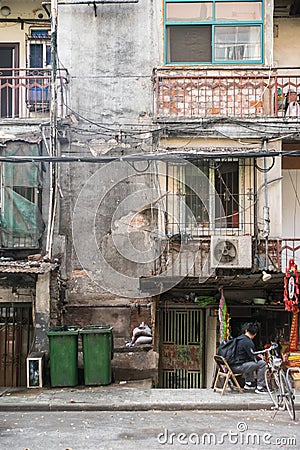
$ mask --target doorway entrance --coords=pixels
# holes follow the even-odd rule
[[[159,332],[160,340],[159,388],[199,388],[203,387],[204,373],[203,344],[204,346],[204,314],[201,308],[172,306],[162,306],[159,311],[159,320],[160,328]]]
[[[0,47],[0,95],[1,117],[7,118],[14,117],[18,117],[18,96],[17,94],[18,88],[14,87],[17,85],[17,80],[15,79],[16,73],[13,69],[18,67],[19,48],[19,44],[7,44],[1,43]]]
[[[27,303],[17,304],[1,304],[0,309],[0,386],[7,386],[11,387],[26,386],[26,359],[31,349],[33,341],[32,305]]]

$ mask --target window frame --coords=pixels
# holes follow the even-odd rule
[[[190,213],[195,218],[201,210],[203,204],[195,191],[189,186],[193,186],[190,176],[198,176],[185,171],[187,166],[178,164],[169,164],[166,173],[166,184],[165,189],[172,194],[168,199],[166,205],[167,216],[175,217],[175,220],[168,221],[167,229],[170,235],[180,232],[193,236],[193,238],[208,236],[215,234],[228,234],[243,233],[249,225],[245,221],[244,215],[246,190],[245,181],[245,171],[247,167],[242,163],[240,159],[234,157],[224,161],[220,158],[212,159],[190,159],[189,163],[194,165],[197,169],[201,171],[208,180],[207,190],[202,192],[207,202],[207,208],[202,209],[204,212],[203,220],[198,222],[191,221]],[[225,216],[218,217],[216,198],[217,189],[216,184],[217,173],[222,165],[224,170],[229,164],[234,164],[236,170],[231,172],[237,174],[237,192],[231,192],[232,202],[232,206],[235,202],[238,205],[236,221],[233,218],[233,210],[229,216],[229,221],[221,225],[219,220],[227,219],[227,212],[225,207],[224,212]],[[222,170],[221,174],[227,172]],[[202,183],[201,192],[204,187]]]
[[[206,233],[225,232],[240,232],[243,228],[243,223],[241,213],[243,199],[242,190],[242,185],[241,180],[244,176],[244,167],[241,166],[239,159],[234,158],[229,161],[224,161],[217,159],[212,161],[208,160],[206,162],[208,170],[209,186],[208,196],[209,200],[208,222],[208,226],[199,227],[185,227],[185,232],[190,232],[192,233],[199,230],[199,228]],[[237,176],[238,192],[231,193],[231,197],[238,196],[238,204],[237,217],[238,221],[237,226],[234,226],[232,218],[232,223],[230,227],[227,222],[225,226],[218,226],[217,222],[225,218],[222,217],[218,218],[216,216],[216,203],[215,195],[217,191],[216,182],[218,166],[221,165],[227,166],[230,164],[235,164],[237,168],[236,172]],[[182,181],[184,186],[186,182],[185,173],[183,173]],[[181,224],[185,224],[185,218],[180,217]],[[199,166],[196,164],[199,170],[201,170]],[[224,213],[226,214],[225,208]],[[196,163],[190,161],[194,164]]]
[[[164,64],[168,66],[176,66],[209,65],[213,66],[220,65],[245,65],[264,64],[264,8],[265,10],[264,0],[212,0],[208,2],[208,0],[164,0]],[[186,62],[182,61],[178,62],[168,61],[169,46],[168,29],[177,26],[200,26],[211,26],[211,61],[204,61]],[[215,55],[215,29],[219,27],[244,27],[249,27],[254,26],[259,28],[260,32],[260,58],[253,60],[246,59],[240,60],[216,60]],[[167,5],[171,3],[212,3],[212,20],[194,21],[190,22],[186,21],[167,21]],[[234,20],[218,21],[215,19],[216,11],[215,13],[217,3],[261,3],[261,20],[242,21]]]
[[[51,68],[50,54],[51,52],[51,43],[50,28],[32,28],[27,38],[27,68],[47,69]],[[31,58],[33,46],[41,46],[41,66],[35,66],[31,67]]]

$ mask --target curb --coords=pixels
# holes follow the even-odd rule
[[[147,411],[151,410],[160,411],[189,411],[193,410],[204,411],[241,411],[265,409],[271,411],[270,402],[257,404],[255,403],[248,403],[243,405],[237,404],[204,403],[183,404],[181,403],[154,403],[132,404],[127,405],[123,404],[113,405],[115,404],[105,405],[80,403],[64,404],[53,404],[49,403],[45,404],[33,403],[0,403],[0,412],[21,411],[26,411],[30,412],[35,411],[46,411],[50,412],[61,411],[97,411],[101,412],[122,411]],[[295,405],[295,410],[300,410],[300,405]]]

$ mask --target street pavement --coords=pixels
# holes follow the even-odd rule
[[[84,386],[53,388],[0,388],[0,411],[135,411],[162,410],[166,411],[185,410],[193,410],[206,411],[210,410],[221,411],[255,410],[264,409],[270,410],[272,405],[268,394],[257,394],[252,391],[245,391],[241,393],[228,389],[223,396],[219,392],[215,392],[211,389],[160,389],[152,388],[150,379],[130,382],[117,382],[107,386]],[[300,391],[296,390],[295,409],[300,410]]]
[[[1,450],[133,450],[160,450],[167,448],[174,450],[195,448],[205,450],[259,450],[274,449],[295,450],[300,448],[300,431],[299,422],[291,420],[286,411],[279,411],[274,418],[272,411],[267,410],[243,411],[194,411],[60,411],[28,412],[18,411],[0,412],[0,442]]]

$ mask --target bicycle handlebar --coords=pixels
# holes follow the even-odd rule
[[[264,354],[262,353],[267,353],[277,348],[278,348],[278,344],[277,343],[273,343],[269,348],[262,350],[257,351],[253,351],[251,352],[255,355]]]

